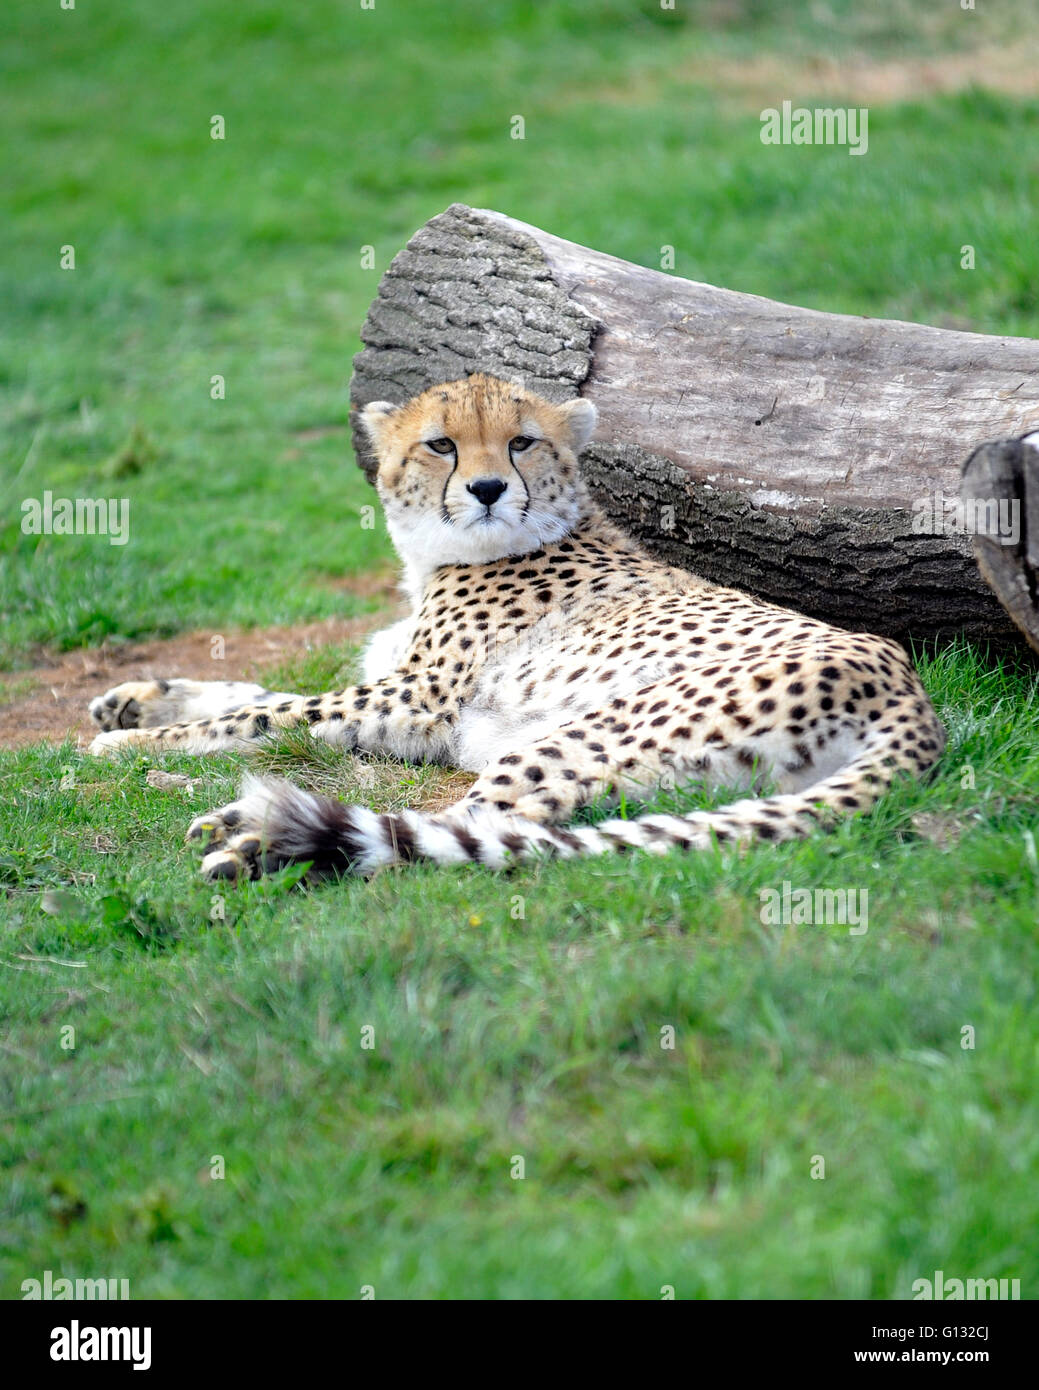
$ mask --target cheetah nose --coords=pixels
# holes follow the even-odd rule
[[[508,484],[496,478],[481,478],[467,485],[467,490],[476,497],[479,502],[488,508],[492,506],[506,490]]]

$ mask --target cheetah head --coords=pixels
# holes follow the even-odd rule
[[[510,382],[481,374],[428,389],[402,406],[377,401],[364,407],[361,417],[378,459],[376,483],[393,541],[406,566],[427,571],[445,564],[475,564],[530,553],[569,533],[586,503],[576,459],[595,426],[596,408],[583,398],[556,405]]]

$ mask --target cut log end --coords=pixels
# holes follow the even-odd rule
[[[964,465],[962,491],[963,525],[972,537],[973,549],[980,571],[1033,650],[1039,652],[1039,432],[1022,438],[987,443],[974,450]]]

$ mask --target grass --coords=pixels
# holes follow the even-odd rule
[[[42,1268],[119,1273],[139,1296],[354,1296],[368,1283],[382,1296],[655,1296],[669,1283],[680,1297],[898,1297],[935,1268],[1034,1280],[1037,1140],[1034,996],[1039,712],[1028,673],[1000,672],[962,650],[925,664],[927,683],[951,731],[950,754],[933,784],[903,784],[875,816],[810,843],[748,854],[537,865],[504,878],[487,871],[391,873],[306,894],[278,880],[214,895],[179,842],[190,813],[226,798],[239,772],[235,758],[162,760],[203,780],[191,798],[147,789],[144,759],[102,768],[67,747],[7,757],[3,791],[16,802],[3,868],[11,889],[4,938],[6,1198],[3,1229],[10,1281]],[[869,931],[762,924],[761,891],[788,881],[797,886],[853,886],[869,892]],[[397,806],[434,773],[372,766],[363,793],[372,805]],[[959,842],[953,854],[914,829],[919,813],[939,814]],[[330,770],[299,765],[296,775],[327,790]],[[45,889],[58,892],[57,916],[39,910]],[[825,1181],[809,1177],[814,1155],[826,1160]],[[214,1155],[227,1165],[223,1181],[208,1178]],[[75,1049],[62,1051],[63,1026],[75,1028]],[[961,1047],[963,1027],[975,1029],[975,1049]]]
[[[180,841],[190,817],[229,798],[243,766],[233,756],[159,761],[198,780],[190,794],[148,787],[144,758],[100,765],[67,743],[0,754],[0,1294],[43,1271],[130,1278],[134,1297],[380,1297],[661,1297],[905,1297],[920,1276],[1015,1277],[1034,1294],[1039,1203],[1035,1017],[1039,717],[1032,670],[959,645],[920,659],[951,744],[935,780],[899,786],[876,814],[809,843],[745,852],[532,865],[509,874],[418,869],[303,892],[289,875],[215,894]],[[127,5],[51,12],[19,0],[4,63],[7,169],[2,247],[0,639],[8,700],[40,649],[352,611],[338,581],[387,563],[386,535],[360,524],[371,495],[350,459],[346,428],[349,361],[379,274],[410,231],[454,199],[502,210],[647,265],[673,244],[677,273],[830,310],[911,317],[1003,333],[1038,334],[1034,102],[981,89],[871,110],[869,157],[761,146],[756,109],[687,71],[768,51],[797,63],[821,51],[878,57],[944,51],[999,34],[999,16],[918,15],[912,6],[689,5],[684,16],[620,3],[338,6]],[[450,799],[460,780],[435,770],[325,757],[286,737],[264,762],[312,786],[383,807]],[[44,491],[130,498],[131,543],[21,535],[19,504]],[[869,930],[764,923],[761,893],[784,883],[868,891]],[[270,674],[311,688],[347,678],[354,654],[340,647]],[[962,244],[977,245],[977,271],[959,269]],[[226,117],[227,140],[209,141],[211,114]],[[512,114],[525,114],[526,141],[507,138]],[[64,244],[76,245],[76,271],[57,268]],[[688,789],[670,803],[707,804]]]

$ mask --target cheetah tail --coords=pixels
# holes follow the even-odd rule
[[[380,867],[422,861],[443,864],[475,862],[496,868],[545,855],[568,858],[637,849],[654,853],[711,848],[715,844],[798,839],[828,827],[843,816],[872,809],[899,771],[921,772],[922,768],[876,748],[801,792],[740,800],[717,810],[687,814],[650,814],[630,820],[612,819],[594,826],[551,827],[510,813],[482,807],[472,811],[380,813],[313,794],[286,782],[247,776],[238,805],[245,820],[260,829],[265,868],[302,860],[311,861],[313,876],[335,873],[369,873]]]

